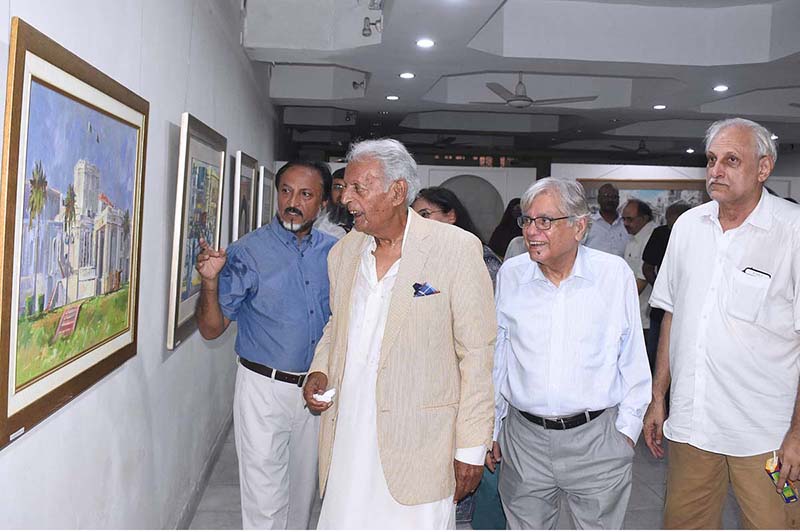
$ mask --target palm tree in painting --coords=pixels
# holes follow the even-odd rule
[[[47,185],[46,175],[41,162],[36,160],[30,181],[29,214],[31,227],[36,220],[35,244],[33,257],[34,261],[33,268],[33,301],[34,313],[38,313],[39,309],[37,290],[39,235],[40,216],[44,208],[46,199]]]
[[[128,209],[126,209],[123,216],[122,224],[122,228],[124,240],[127,244],[128,239],[130,235],[131,228],[130,213]]]
[[[72,238],[71,229],[75,222],[76,214],[76,196],[73,184],[69,184],[65,198],[63,202],[64,210],[64,222],[65,240],[67,245],[66,266],[64,274],[66,278],[65,297],[65,303],[69,303],[69,293],[68,288],[69,278],[72,273],[72,266],[70,262],[70,253]]]

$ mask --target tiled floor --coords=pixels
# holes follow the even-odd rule
[[[231,430],[191,523],[190,529],[241,529],[242,525],[238,479],[238,468],[232,430]],[[632,493],[625,520],[624,529],[662,529],[662,516],[666,475],[666,463],[653,458],[640,439],[635,456],[633,470],[634,475]],[[729,492],[723,516],[723,529],[739,529],[737,513],[738,509],[731,492]],[[568,529],[573,527],[568,511],[562,509],[558,529]],[[319,504],[313,514],[312,521],[315,525],[319,515]]]

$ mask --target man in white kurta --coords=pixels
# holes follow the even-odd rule
[[[303,393],[312,412],[322,412],[320,439],[320,492],[324,494],[319,528],[445,529],[455,527],[455,504],[478,486],[493,424],[491,364],[496,327],[493,310],[492,284],[484,264],[481,241],[455,226],[427,220],[408,208],[418,187],[415,162],[400,143],[387,139],[356,144],[349,153],[343,200],[354,215],[355,229],[341,240],[328,260],[333,314],[321,339]],[[331,404],[313,396],[334,388],[338,391]]]
[[[451,496],[432,503],[409,506],[400,505],[389,493],[378,454],[375,392],[380,352],[390,301],[401,259],[394,263],[381,279],[377,278],[375,258],[372,254],[376,246],[373,239],[368,239],[364,248],[354,286],[353,293],[346,363],[339,408],[339,413],[328,485],[318,525],[319,529],[352,529],[377,528],[400,529],[453,529],[455,524],[455,506]],[[478,458],[483,460],[483,451],[479,449]]]

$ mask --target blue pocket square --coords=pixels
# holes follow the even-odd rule
[[[413,297],[420,297],[432,295],[441,293],[429,284],[426,282],[421,284],[419,283],[414,283],[413,285],[414,293]]]

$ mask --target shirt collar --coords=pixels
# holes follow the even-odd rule
[[[762,187],[762,192],[761,197],[757,205],[744,221],[741,225],[748,224],[766,231],[771,230],[774,206],[774,199],[766,189],[766,187]],[[718,225],[719,221],[719,204],[715,199],[708,203],[709,207],[704,215],[708,220],[715,220]]]
[[[595,222],[601,221],[607,225],[611,227],[618,225],[622,223],[622,217],[618,214],[614,221],[610,224],[603,218],[601,213],[598,211],[594,213],[593,212],[592,217]]]
[[[591,270],[591,265],[588,259],[585,245],[579,245],[577,254],[572,271],[565,281],[575,277],[584,279],[590,282],[594,282],[594,276]],[[544,275],[538,263],[531,259],[528,269],[524,273],[522,277],[521,283],[527,283],[535,281],[550,281]]]
[[[639,231],[636,235],[630,235],[630,239],[637,242],[641,240],[649,240],[653,230],[656,228],[656,224],[651,220],[646,223]]]

